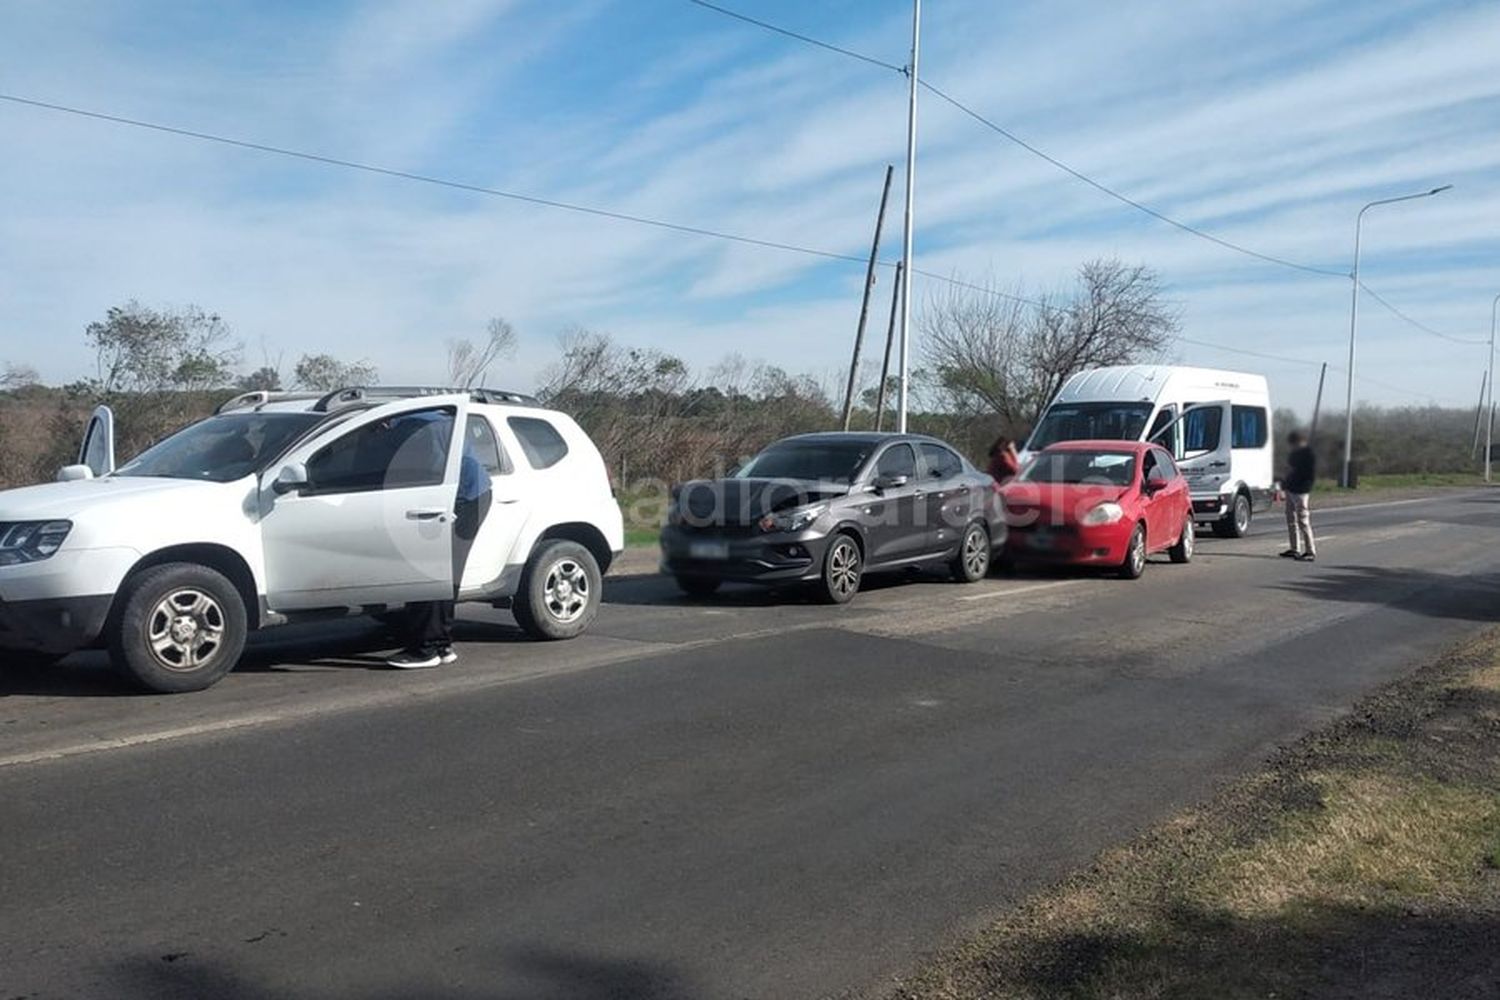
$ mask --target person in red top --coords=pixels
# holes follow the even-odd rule
[[[1018,475],[1020,468],[1019,459],[1014,441],[1003,435],[995,440],[989,451],[989,460],[987,471],[999,484],[1003,484]]]

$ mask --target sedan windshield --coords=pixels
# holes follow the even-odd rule
[[[854,441],[829,442],[795,441],[776,444],[759,454],[737,472],[735,478],[774,478],[850,484],[866,462],[874,447],[873,443]]]
[[[321,413],[246,413],[215,416],[192,425],[154,445],[115,472],[117,476],[174,478],[219,482],[230,482],[258,472],[300,435],[324,418]]]
[[[1068,449],[1044,453],[1038,456],[1019,477],[1020,481],[1047,484],[1097,485],[1127,487],[1132,483],[1136,460],[1133,454],[1121,452],[1089,451]]]
[[[1052,444],[1067,441],[1100,440],[1140,440],[1153,407],[1151,403],[1140,402],[1058,403],[1049,409],[1027,445],[1031,451],[1038,451]]]

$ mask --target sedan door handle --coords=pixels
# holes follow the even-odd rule
[[[443,520],[447,512],[443,509],[439,508],[426,508],[420,509],[407,510],[405,517],[409,520],[419,521],[438,520]]]

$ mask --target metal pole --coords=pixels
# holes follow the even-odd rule
[[[1471,450],[1471,461],[1478,455],[1482,422],[1486,407],[1485,393],[1488,377],[1488,371],[1482,377],[1481,388],[1476,408],[1476,417]]]
[[[890,357],[895,334],[904,276],[903,266],[899,261],[896,266],[890,315],[883,362],[877,395],[875,428],[877,432],[882,430],[885,411],[886,390],[889,378]]]
[[[1351,325],[1346,400],[1346,427],[1341,484],[1344,488],[1349,488],[1352,457],[1353,427],[1353,384],[1355,376],[1357,313],[1360,287],[1359,278],[1360,243],[1362,220],[1365,213],[1372,207],[1433,196],[1452,188],[1450,183],[1425,192],[1373,201],[1363,206],[1357,217],[1353,270],[1351,274],[1352,286]]]
[[[1315,443],[1322,399],[1328,364],[1324,362],[1321,368],[1317,392],[1315,400],[1315,405],[1308,436],[1310,445]]]
[[[900,373],[898,412],[898,432],[906,433],[908,424],[910,353],[910,292],[912,268],[915,178],[917,130],[917,103],[919,71],[921,0],[913,0],[913,19],[911,63],[909,69],[910,86],[909,101],[903,248],[902,264],[906,279],[901,288]]]
[[[854,396],[871,295],[875,285],[877,261],[884,220],[893,176],[893,166],[887,165],[873,242],[867,269],[867,274],[851,363],[842,417],[842,428],[846,433],[850,428]]]
[[[1498,293],[1492,303],[1492,323],[1489,344],[1488,387],[1488,399],[1491,418],[1486,427],[1484,473],[1486,483],[1491,483],[1491,464],[1494,400],[1494,366],[1497,310],[1500,310],[1500,294]]]

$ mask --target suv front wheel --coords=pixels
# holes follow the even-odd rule
[[[107,629],[111,658],[115,666],[132,682],[157,693],[178,693],[202,690],[214,684],[237,665],[247,637],[247,614],[241,594],[231,581],[213,568],[189,563],[170,563],[145,569],[128,580],[121,592],[119,609]]]
[[[602,575],[593,554],[583,545],[567,540],[548,540],[540,543],[526,565],[512,609],[516,620],[526,632],[536,638],[547,640],[569,639],[583,633],[597,614],[602,597]]]

